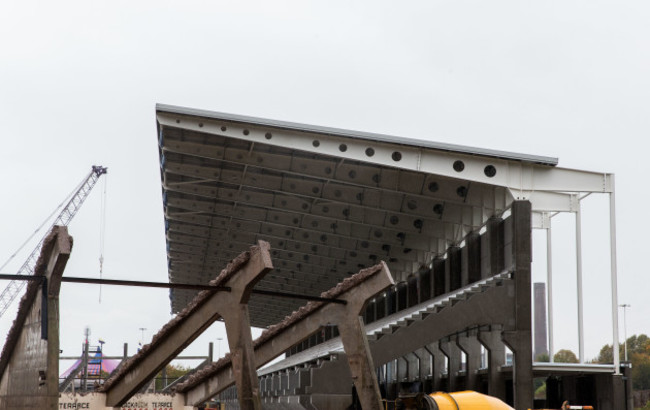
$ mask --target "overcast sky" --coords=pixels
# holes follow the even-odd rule
[[[167,281],[166,257],[154,107],[161,103],[560,158],[560,166],[616,173],[617,183],[619,302],[630,304],[627,334],[650,333],[646,258],[648,152],[650,124],[650,5],[647,1],[413,1],[405,2],[369,1],[266,1],[256,2],[190,1],[35,2],[9,0],[0,3],[0,211],[0,266],[89,171],[93,163],[109,167],[109,175],[95,189],[69,229],[76,240],[66,276],[99,277],[100,203],[106,181],[107,210],[103,276],[107,278]],[[104,286],[100,294],[97,286],[64,284],[61,294],[61,345],[64,355],[80,355],[84,327],[91,326],[93,343],[103,337],[108,354],[120,355],[125,341],[133,354],[144,330],[145,343],[170,317],[168,291]],[[603,344],[611,342],[606,199],[585,200],[585,297],[586,358],[594,358]],[[563,251],[572,247],[572,216],[568,216],[566,236],[559,231],[555,285],[558,298],[555,347],[577,350],[575,327],[575,264]],[[207,355],[207,343],[225,337],[222,325],[214,325],[187,352]],[[536,280],[545,276],[538,266],[545,256],[539,246],[545,234],[535,233]],[[0,344],[15,314],[15,308],[0,318]],[[1,273],[15,273],[24,259],[18,258]]]

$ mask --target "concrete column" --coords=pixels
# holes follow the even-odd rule
[[[407,306],[410,307],[417,305],[420,301],[419,300],[419,292],[418,288],[419,288],[418,278],[415,274],[407,278],[407,284],[408,288],[407,293],[408,293],[407,298]]]
[[[460,386],[458,374],[460,372],[461,364],[461,351],[454,341],[448,340],[438,342],[440,349],[448,359],[448,384],[447,391],[452,392],[459,390],[463,386]]]
[[[412,354],[418,358],[419,366],[418,379],[424,382],[424,380],[428,378],[432,373],[432,368],[431,355],[426,349],[422,348],[417,350]]]
[[[408,381],[409,367],[409,362],[407,358],[408,357],[400,357],[396,359],[397,371],[397,382],[400,383],[406,381]]]
[[[436,297],[442,295],[448,291],[448,282],[446,276],[445,261],[444,259],[436,258],[433,262],[433,297]]]
[[[375,369],[366,336],[363,321],[358,315],[360,313],[364,300],[359,304],[362,306],[350,306],[352,312],[356,310],[357,314],[356,317],[346,315],[347,319],[340,316],[338,326],[343,346],[347,357],[351,375],[361,404],[364,409],[381,409],[381,396],[375,374]]]
[[[406,380],[409,381],[419,380],[420,372],[420,358],[414,353],[410,353],[403,358],[407,361],[408,365],[407,371]]]
[[[223,313],[232,361],[232,366],[235,377],[235,381],[237,388],[240,405],[241,410],[261,410],[261,405],[258,380],[256,372],[255,359],[253,352],[250,324],[247,301],[233,306]]]
[[[500,367],[504,365],[505,361],[505,344],[501,341],[501,331],[480,331],[477,336],[478,339],[488,352],[488,394],[502,400],[506,399],[505,379],[500,372]]]
[[[406,282],[401,282],[396,284],[397,304],[397,312],[404,310],[408,307],[408,286]]]
[[[419,288],[419,299],[421,303],[432,298],[432,271],[429,269],[421,269],[418,274],[419,278],[420,287]]]
[[[479,281],[481,278],[481,238],[480,234],[476,232],[472,232],[465,238],[466,246],[465,245],[466,250],[467,260],[463,262],[466,266],[467,276],[467,284],[473,283]]]
[[[513,374],[514,408],[533,408],[532,346],[531,317],[531,269],[532,251],[531,203],[527,201],[516,201],[512,203],[511,231],[506,230],[504,237],[504,248],[511,249],[511,259],[514,266],[515,298],[515,329],[504,331],[503,339],[514,353]]]
[[[447,370],[445,364],[445,357],[444,353],[440,349],[438,343],[432,343],[424,346],[425,350],[433,357],[432,382],[433,391],[442,391],[442,380],[441,376],[443,372]]]
[[[481,346],[475,336],[466,334],[458,336],[456,342],[458,346],[466,355],[466,378],[465,389],[478,391],[477,372],[480,367],[481,361]]]
[[[493,276],[499,273],[503,270],[503,232],[502,219],[497,217],[491,217],[486,224],[486,233],[482,236],[481,243],[481,252],[482,278]]]
[[[58,410],[59,386],[59,295],[61,280],[72,249],[72,239],[68,234],[67,227],[55,226],[43,241],[42,248],[34,269],[34,275],[42,280],[30,282],[21,300],[16,317],[8,333],[0,361],[0,409],[18,409],[35,408],[51,410]]]
[[[449,279],[449,287],[448,292],[458,289],[462,286],[461,269],[462,266],[461,261],[461,248],[455,246],[447,249],[447,255],[446,264],[447,276]]]

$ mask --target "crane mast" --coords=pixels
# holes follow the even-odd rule
[[[67,226],[71,221],[91,191],[98,180],[102,175],[107,173],[107,168],[93,165],[90,173],[83,179],[78,188],[73,194],[70,199],[51,225],[46,234],[46,236],[54,225]],[[0,295],[0,318],[4,314],[13,301],[20,293],[26,282],[19,280],[12,280],[2,292]],[[33,275],[37,260],[40,253],[44,237],[37,245],[17,272],[18,275]]]

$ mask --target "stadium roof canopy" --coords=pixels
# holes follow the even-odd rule
[[[216,277],[227,262],[260,239],[271,242],[274,268],[256,288],[316,296],[351,274],[384,259],[397,281],[430,264],[434,257],[443,256],[449,246],[460,243],[467,234],[481,229],[489,218],[506,212],[514,199],[529,199],[533,205],[533,227],[545,228],[554,212],[577,212],[582,194],[594,192],[613,192],[613,175],[559,168],[555,158],[520,154],[271,120],[157,104],[156,110],[170,282],[204,284]],[[265,327],[281,320],[305,301],[254,294],[249,305],[252,326]],[[175,289],[170,294],[172,311],[177,312],[184,308],[194,295],[193,291]]]

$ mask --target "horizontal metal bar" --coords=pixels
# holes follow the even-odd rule
[[[144,287],[165,288],[180,289],[199,290],[230,291],[232,287],[224,286],[216,286],[196,284],[177,283],[157,282],[134,281],[122,280],[101,279],[70,277],[63,277],[61,282],[73,283],[96,284],[111,285]]]
[[[225,286],[216,286],[196,284],[174,283],[159,282],[137,281],[123,280],[103,279],[72,277],[62,277],[61,282],[89,284],[110,285],[142,287],[165,288],[179,289],[200,290],[208,290],[225,291],[229,292],[232,288]],[[45,278],[42,276],[20,275],[4,274],[0,274],[0,279],[31,281],[40,281]]]
[[[73,283],[109,285],[162,288],[198,290],[231,291],[231,287],[225,286],[216,286],[196,284],[136,281],[103,279],[72,277],[62,277],[62,282]],[[330,303],[347,304],[345,300],[336,299],[282,292],[257,289],[253,289],[252,293],[261,295],[272,296]],[[0,279],[34,281],[41,281],[44,277],[40,276],[0,274]]]

